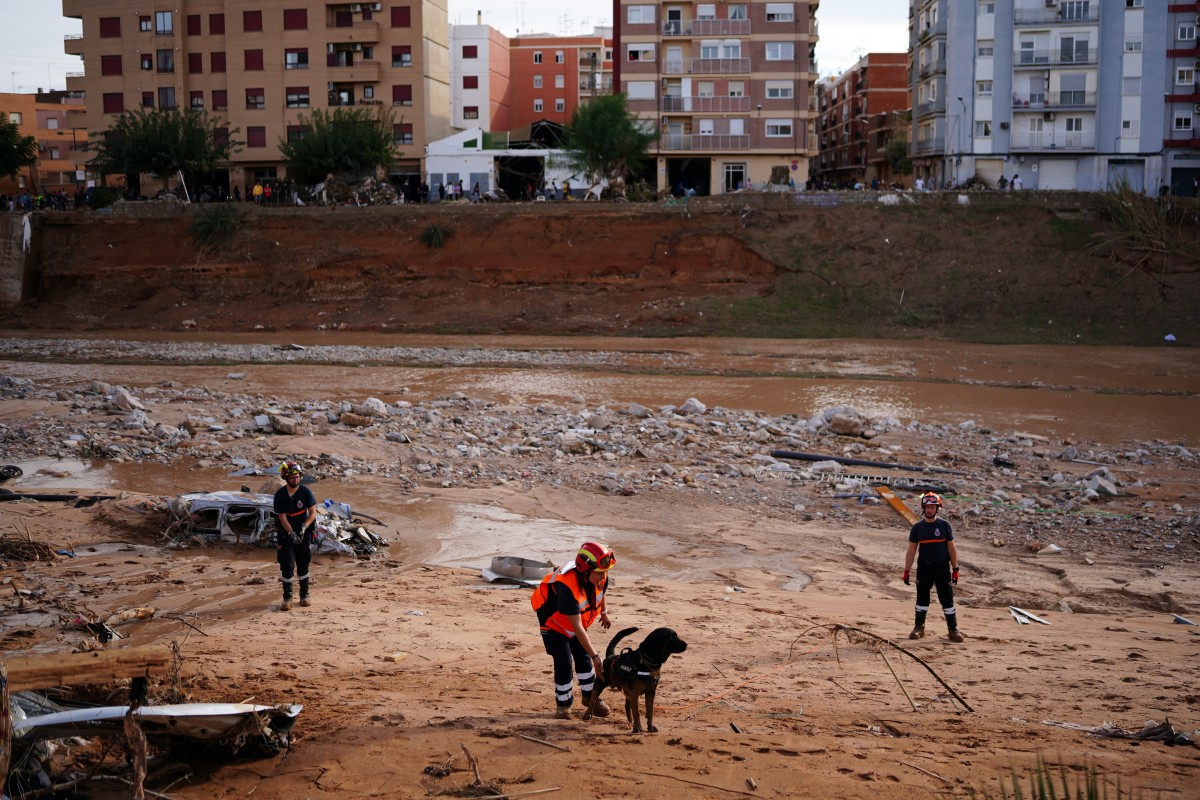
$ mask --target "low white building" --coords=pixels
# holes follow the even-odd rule
[[[480,128],[470,128],[426,145],[426,169],[431,201],[441,198],[440,187],[446,186],[445,198],[450,196],[449,186],[461,180],[464,195],[469,197],[478,183],[481,195],[496,187],[502,188],[512,200],[522,199],[529,184],[537,191],[543,182],[547,188],[558,186],[560,199],[564,182],[570,181],[572,195],[581,199],[589,188],[580,174],[571,167],[565,151],[557,149],[510,147],[509,133],[489,133]]]

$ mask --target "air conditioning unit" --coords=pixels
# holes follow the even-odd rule
[[[351,12],[356,13],[361,12],[362,8],[361,4],[351,4]]]
[[[363,45],[360,43],[355,43],[353,46],[353,50],[356,52],[361,52],[363,49]]]
[[[661,125],[665,127],[666,126],[668,125],[668,117],[664,116],[662,116],[660,120]]]
[[[1052,112],[1043,112],[1043,120],[1046,121],[1051,121],[1051,122],[1055,120],[1055,114]]]
[[[371,11],[378,12],[382,11],[382,3],[376,2],[371,5]]]
[[[1196,104],[1194,107],[1194,112],[1199,113],[1200,113],[1200,104]]]
[[[1045,7],[1049,8],[1057,6],[1059,0],[1045,0]]]
[[[336,52],[334,43],[328,43],[327,48],[327,53],[332,54]]]

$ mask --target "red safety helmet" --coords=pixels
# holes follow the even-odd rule
[[[575,562],[576,567],[580,572],[588,573],[594,570],[603,572],[609,570],[616,562],[616,557],[612,550],[603,544],[592,542],[585,542],[577,554]]]
[[[279,475],[286,480],[290,475],[302,475],[303,471],[301,467],[298,463],[289,460],[282,463],[279,467]]]
[[[944,505],[940,496],[932,491],[925,493],[921,498],[920,504],[922,508],[929,505],[933,505],[939,508]]]

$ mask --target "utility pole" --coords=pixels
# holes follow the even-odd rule
[[[596,52],[592,52],[590,58],[591,63],[590,68],[591,93],[593,102],[597,99],[599,78],[598,67],[597,63],[598,55]]]

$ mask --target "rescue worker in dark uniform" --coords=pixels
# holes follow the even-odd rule
[[[299,606],[309,607],[309,568],[311,560],[311,546],[315,535],[316,499],[308,487],[301,485],[302,469],[295,461],[286,461],[279,466],[279,474],[286,484],[274,494],[273,509],[277,519],[276,539],[277,543],[277,560],[280,565],[283,597],[279,610],[290,611],[293,592],[293,580],[297,572],[299,583]]]
[[[926,492],[921,499],[922,518],[911,527],[903,574],[903,582],[910,586],[910,572],[915,556],[917,565],[917,596],[915,610],[915,626],[908,638],[918,639],[924,636],[924,628],[930,601],[931,588],[935,585],[948,629],[948,637],[955,642],[965,641],[958,629],[956,611],[952,586],[957,584],[959,577],[958,558],[951,526],[947,521],[937,518],[942,502],[940,496],[932,492]]]
[[[562,719],[569,718],[573,697],[573,678],[577,676],[585,709],[589,705],[597,674],[603,668],[603,658],[588,637],[587,630],[598,617],[603,629],[610,629],[611,622],[606,611],[605,594],[608,584],[608,572],[616,563],[615,554],[603,544],[585,542],[573,562],[545,577],[533,594],[531,602],[537,615],[544,647],[553,660],[556,708],[554,717]],[[611,711],[601,698],[593,711],[594,716],[607,717]]]

